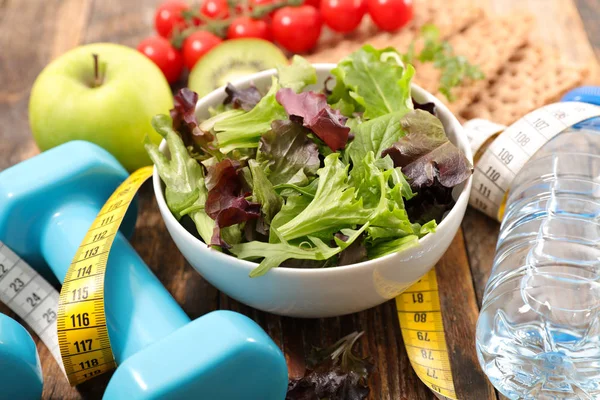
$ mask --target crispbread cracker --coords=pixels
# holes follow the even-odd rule
[[[485,80],[475,81],[466,81],[462,85],[452,89],[455,98],[454,102],[448,102],[444,95],[438,91],[441,74],[440,70],[435,68],[432,63],[415,63],[416,71],[415,82],[426,90],[434,94],[448,105],[452,111],[458,110],[470,103],[478,92],[484,88],[489,80],[494,78],[499,70],[509,59],[514,52],[525,43],[530,32],[533,17],[525,14],[517,14],[503,17],[487,17],[483,18],[459,34],[453,36],[448,40],[456,55],[464,56],[471,64],[479,66],[485,76]]]
[[[421,26],[427,23],[435,23],[444,39],[464,29],[483,15],[482,9],[476,6],[473,0],[428,0],[419,2],[419,6],[414,8],[414,16],[410,23],[397,32],[393,33],[378,31],[369,18],[366,17],[358,30],[350,35],[346,36],[338,35],[331,35],[322,39],[314,53],[305,57],[312,62],[331,62],[336,63],[347,55],[360,48],[363,44],[368,43],[377,48],[392,46],[402,52],[406,51],[411,41],[415,39]]]
[[[499,73],[485,88],[481,90],[472,103],[463,107],[458,113],[463,119],[482,118],[507,125],[512,123],[525,114],[550,102],[557,99],[567,90],[582,83],[588,71],[586,67],[570,65],[561,60],[559,54],[553,49],[547,46],[535,43],[530,43],[519,49],[502,68]]]
[[[450,43],[457,55],[464,55],[473,65],[477,65],[485,75],[484,80],[468,81],[454,89],[455,101],[447,104],[452,111],[459,110],[471,102],[476,95],[487,86],[488,82],[496,76],[501,68],[517,50],[526,43],[534,22],[534,16],[527,14],[516,14],[508,16],[500,17],[483,20],[469,27],[465,32],[450,39]],[[435,95],[442,100],[446,100],[444,96],[439,92]]]

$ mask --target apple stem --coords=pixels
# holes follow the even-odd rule
[[[95,54],[92,54],[94,61],[94,80],[92,84],[92,87],[100,87],[103,82],[103,78],[100,74],[99,69],[99,59],[98,54],[93,53]]]

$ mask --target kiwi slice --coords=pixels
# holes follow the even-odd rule
[[[201,97],[216,89],[244,76],[275,67],[279,64],[287,64],[288,60],[281,50],[270,42],[260,39],[235,39],[226,41],[214,48],[198,61],[190,73],[188,86]]]

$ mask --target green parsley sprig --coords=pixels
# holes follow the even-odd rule
[[[408,51],[403,55],[403,61],[407,63],[412,63],[417,60],[423,63],[428,62],[432,62],[435,68],[441,70],[441,75],[438,90],[451,102],[455,100],[455,95],[451,92],[453,88],[459,86],[464,82],[468,80],[482,80],[485,76],[479,66],[471,64],[464,56],[456,55],[451,45],[446,41],[440,39],[439,29],[435,26],[431,24],[426,24],[421,29],[420,35],[424,42],[422,50],[417,54],[415,50],[415,42],[413,41],[409,47]]]

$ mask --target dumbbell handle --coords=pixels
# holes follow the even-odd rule
[[[118,232],[114,240],[108,261],[105,279],[105,309],[108,332],[115,359],[119,364],[140,350],[187,324],[190,320],[169,293],[155,276],[122,234]],[[80,244],[99,211],[97,206],[84,199],[75,199],[50,212],[41,232],[41,251],[46,261],[59,281],[63,282],[73,258]]]

